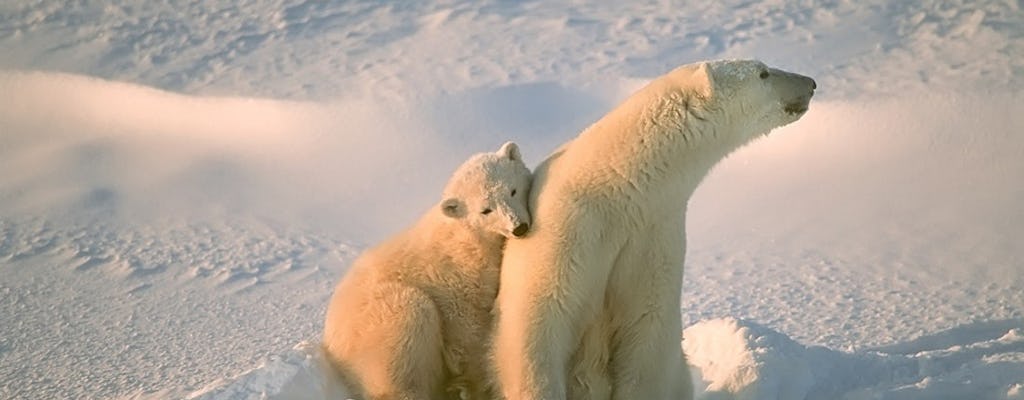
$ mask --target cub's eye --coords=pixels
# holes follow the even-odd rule
[[[767,79],[769,76],[770,75],[768,71],[766,69],[759,74],[760,79]]]
[[[493,210],[489,208],[485,208],[481,213],[481,214],[486,215],[490,214]]]
[[[515,189],[514,188],[511,192],[511,196],[513,197],[517,194],[517,190]]]

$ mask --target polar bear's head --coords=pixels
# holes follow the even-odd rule
[[[689,100],[685,106],[696,121],[690,121],[690,125],[703,125],[699,122],[714,121],[699,128],[709,134],[701,136],[719,137],[726,136],[739,142],[726,144],[732,146],[740,145],[775,128],[794,122],[804,115],[816,88],[816,82],[809,77],[769,67],[760,61],[752,60],[719,60],[686,65],[681,67],[669,74],[675,87],[688,91]]]
[[[520,237],[528,232],[531,220],[528,204],[529,192],[531,188],[531,172],[525,165],[518,147],[514,142],[507,142],[495,152],[482,153],[474,155],[457,169],[444,190],[444,199],[439,206],[446,217],[457,219],[475,228],[499,234],[506,237],[513,236]]]

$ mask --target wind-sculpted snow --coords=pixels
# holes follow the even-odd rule
[[[685,62],[700,59],[750,57],[815,76],[824,90],[817,97],[896,94],[910,90],[941,86],[1000,88],[1021,85],[1020,69],[1024,67],[1024,33],[1020,29],[1020,2],[999,0],[895,2],[882,0],[843,2],[829,0],[781,1],[690,1],[684,6],[661,2],[557,4],[553,3],[488,1],[470,2],[321,2],[313,0],[182,1],[163,5],[120,0],[112,2],[74,2],[48,0],[5,4],[0,19],[0,68],[39,69],[79,73],[193,93],[324,99],[370,91],[406,96],[409,87],[431,92],[553,81],[582,85],[622,76],[652,77]]]
[[[0,171],[0,209],[9,214],[59,215],[64,216],[100,215],[118,218],[149,218],[173,215],[206,216],[239,213],[257,214],[267,218],[333,225],[338,232],[351,236],[378,237],[426,208],[441,191],[426,191],[441,185],[449,173],[468,153],[445,151],[454,139],[425,124],[418,104],[403,104],[377,98],[338,100],[328,103],[306,103],[265,99],[188,96],[141,86],[65,74],[0,72],[0,117]],[[498,138],[486,140],[501,144]]]
[[[319,329],[320,320],[309,316],[321,315],[335,280],[357,251],[349,244],[311,232],[242,220],[193,221],[167,220],[126,225],[96,220],[84,225],[73,221],[6,217],[0,220],[0,264],[5,278],[0,281],[0,314],[12,319],[0,325],[0,391],[4,398],[108,398],[140,391],[180,392],[181,386],[200,387],[222,372],[248,369],[270,349],[284,349],[294,342],[288,338],[302,337]],[[153,388],[170,376],[179,383]],[[253,315],[254,308],[269,312],[261,316]]]

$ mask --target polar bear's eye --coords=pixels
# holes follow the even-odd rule
[[[759,75],[760,79],[767,79],[769,76],[770,75],[768,71],[767,70],[763,70]]]
[[[517,194],[517,190],[515,189],[514,188],[511,192],[511,196],[513,197]]]
[[[486,215],[490,214],[493,210],[489,208],[485,208],[481,213],[481,214]]]

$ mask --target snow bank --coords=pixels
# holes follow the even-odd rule
[[[684,330],[683,347],[688,359],[700,381],[705,383],[704,392],[707,399],[803,399],[814,384],[813,368],[806,354],[806,348],[783,335],[761,326],[732,319],[722,319],[703,322]]]
[[[776,331],[752,322],[728,318],[701,322],[684,330],[683,347],[690,362],[699,393],[698,398],[707,400],[862,399],[986,399],[1018,398],[1024,377],[1024,320],[1015,320],[983,323],[961,327],[885,348],[910,350],[904,353],[883,351],[883,348],[856,352],[843,352],[815,346],[805,346]],[[918,347],[924,343],[942,346],[933,349],[928,346]]]

